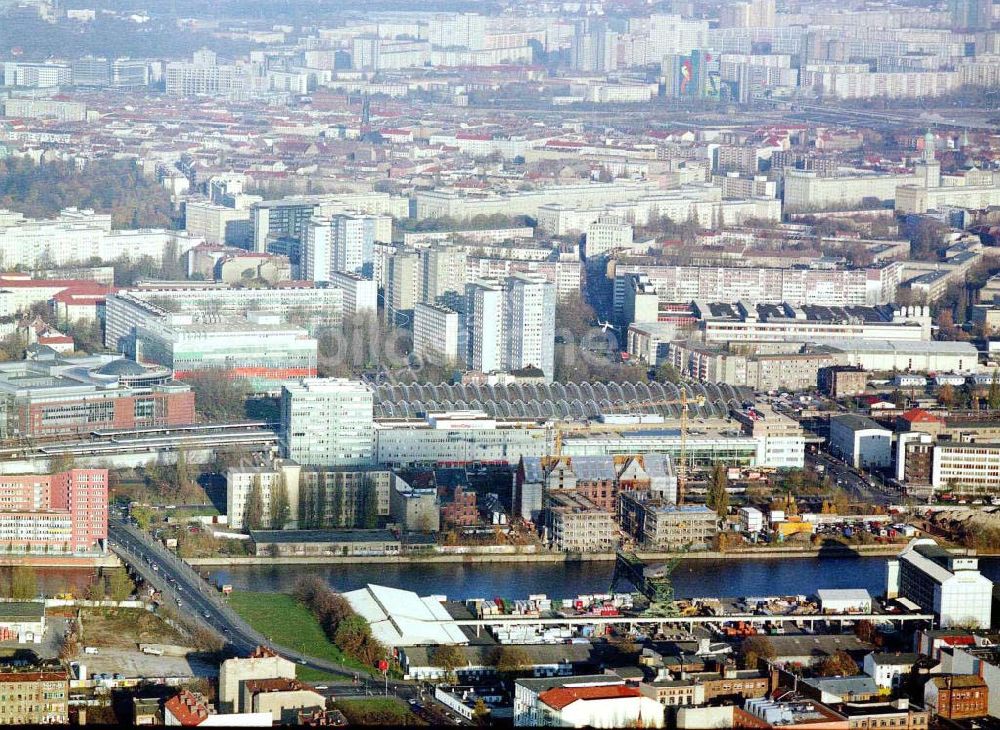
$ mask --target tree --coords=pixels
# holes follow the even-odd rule
[[[270,525],[271,529],[284,529],[290,518],[290,506],[287,489],[284,478],[280,475],[271,490],[270,517]]]
[[[531,657],[523,647],[509,645],[498,646],[491,658],[491,662],[496,668],[499,673],[507,675],[512,675],[530,668],[534,662]]]
[[[10,580],[10,596],[14,599],[24,600],[36,598],[38,594],[37,572],[31,566],[19,566],[12,568]]]
[[[251,486],[244,509],[243,522],[243,526],[249,530],[259,530],[263,527],[264,511],[261,486],[258,478],[254,482]]]
[[[772,659],[776,656],[776,652],[772,643],[768,637],[761,635],[754,635],[744,639],[740,645],[739,650],[739,655],[742,666],[746,669],[756,669],[760,659],[768,660]]]
[[[182,491],[191,485],[192,481],[188,461],[187,450],[182,448],[178,450],[174,467],[177,490]]]
[[[434,648],[431,655],[431,661],[433,665],[444,669],[449,681],[453,682],[457,681],[455,670],[466,666],[467,662],[464,654],[459,647],[452,645],[442,645]]]
[[[487,725],[490,711],[484,700],[480,697],[476,701],[473,708],[473,719],[477,725]]]
[[[815,669],[816,674],[823,677],[842,676],[855,676],[858,672],[858,666],[854,659],[845,650],[838,650],[832,655],[830,655],[821,660]]]
[[[355,614],[347,617],[340,621],[334,636],[334,642],[341,650],[350,655],[357,656],[364,647],[366,642],[371,636],[370,626],[364,618]]]
[[[1000,410],[1000,368],[994,368],[990,385],[987,397],[988,406],[990,410]]]
[[[134,586],[124,569],[115,569],[107,577],[107,593],[110,599],[114,601],[123,601],[128,599],[132,594],[134,590]]]
[[[655,371],[655,380],[662,382],[667,382],[676,384],[681,382],[681,372],[669,362],[665,360],[658,365]]]
[[[372,529],[378,526],[378,510],[377,491],[375,485],[371,483],[365,491],[364,496],[364,509],[362,525],[365,529]]]
[[[196,408],[205,420],[214,422],[240,420],[246,416],[246,400],[250,393],[250,386],[246,379],[229,377],[223,369],[208,369],[194,372],[183,378],[191,387],[195,395]]]
[[[728,479],[727,468],[722,464],[716,464],[713,468],[709,484],[707,499],[707,505],[715,510],[720,518],[725,518],[728,513],[729,497],[727,490],[728,484]]]
[[[956,399],[954,387],[950,384],[946,383],[939,388],[938,395],[938,401],[945,407],[950,408],[955,405]]]

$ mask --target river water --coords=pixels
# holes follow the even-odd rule
[[[370,583],[418,591],[421,595],[440,594],[456,600],[499,597],[515,599],[542,592],[552,598],[565,598],[588,593],[605,592],[609,589],[613,562],[580,563],[477,563],[393,564],[244,566],[213,569],[209,572],[213,580],[233,585],[234,589],[267,592],[290,592],[301,577],[319,575],[338,591],[354,590]],[[681,561],[673,576],[677,597],[734,597],[754,595],[775,595],[814,594],[818,588],[865,588],[875,595],[884,593],[886,559],[882,557],[826,557],[814,558],[706,560],[694,559]],[[1000,561],[984,561],[983,570],[993,578],[1000,578]]]

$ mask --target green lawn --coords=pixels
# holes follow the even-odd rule
[[[341,710],[351,725],[377,725],[400,726],[425,725],[426,723],[411,712],[407,706],[401,700],[393,698],[374,698],[362,700],[335,700],[335,707]]]
[[[274,642],[316,658],[323,659],[368,672],[372,670],[345,654],[328,640],[317,620],[305,606],[287,594],[234,591],[228,599],[230,606],[256,629]],[[326,676],[320,677],[321,672],[313,672],[310,681],[330,678]],[[309,669],[299,666],[302,680]]]

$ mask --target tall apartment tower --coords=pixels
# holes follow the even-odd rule
[[[332,273],[337,272],[371,276],[373,264],[376,221],[374,217],[362,215],[336,215],[329,217],[313,216],[306,225],[301,250],[302,278],[311,281],[329,281]]]
[[[506,367],[510,370],[518,370],[531,366],[541,369],[547,378],[552,379],[554,366],[554,330],[556,297],[555,286],[543,277],[516,273],[507,280],[504,325],[507,348]]]
[[[482,280],[466,285],[466,331],[467,354],[466,361],[470,369],[488,373],[504,370],[504,290],[498,283]]]
[[[283,384],[281,396],[281,414],[280,443],[283,456],[306,466],[362,467],[372,464],[374,455],[373,444],[373,394],[362,382],[335,378],[310,378]]]
[[[411,325],[414,306],[420,299],[420,281],[421,261],[419,252],[411,250],[402,250],[395,253],[389,258],[386,276],[386,296],[387,314],[397,326]]]
[[[483,372],[510,372],[532,366],[540,369],[549,381],[554,375],[554,329],[556,294],[554,285],[543,277],[524,274],[518,274],[507,278],[503,283],[480,281],[468,285],[466,291],[466,341],[467,363],[471,369]]]

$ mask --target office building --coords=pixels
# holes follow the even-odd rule
[[[377,216],[375,220],[375,241],[390,242],[392,238],[392,218],[405,218],[409,216],[409,202],[407,198],[376,192],[289,196],[281,199],[256,202],[251,207],[253,229],[254,251],[267,252],[269,244],[282,239],[301,243],[308,223],[315,216],[328,218],[339,214]]]
[[[977,557],[954,555],[926,537],[912,540],[898,557],[888,561],[887,598],[904,597],[916,603],[923,610],[935,614],[940,628],[965,627],[990,627],[991,621],[993,582],[980,573]]]
[[[394,480],[399,479],[391,471],[375,468],[329,468],[307,467],[299,473],[298,526],[303,529],[358,528],[373,527],[382,519],[390,516],[390,494]]]
[[[185,205],[185,230],[192,236],[203,238],[207,244],[222,244],[247,248],[251,240],[252,230],[249,210],[233,208],[207,201],[188,201]]]
[[[68,471],[49,475],[0,475],[0,501],[3,505],[0,514],[0,544],[6,545],[8,553],[103,554],[106,548],[108,524],[108,473],[106,469],[72,469]]]
[[[285,383],[281,392],[281,413],[280,440],[283,456],[304,465],[350,467],[369,466],[373,460],[373,394],[362,382],[330,378],[309,378],[296,382]]]
[[[221,372],[228,378],[245,380],[253,393],[277,393],[283,382],[290,379],[315,377],[317,370],[317,342],[302,328],[282,323],[277,315],[251,313],[246,319],[221,318],[208,322],[195,322],[191,315],[182,314],[172,315],[168,321],[158,321],[151,325],[137,328],[134,335],[136,362],[152,363],[171,369],[179,380],[197,376],[202,372],[213,370]]]
[[[420,465],[515,464],[524,456],[540,457],[552,452],[553,434],[551,426],[538,424],[537,419],[509,420],[497,420],[480,411],[457,411],[441,413],[428,413],[425,418],[381,418],[374,428],[376,461],[383,466],[402,467]]]
[[[994,494],[1000,485],[1000,443],[965,443],[949,441],[940,441],[933,446],[931,474],[931,483],[935,490],[960,492],[966,494]]]
[[[96,356],[63,358],[53,355],[0,364],[0,401],[4,415],[0,420],[0,439],[52,439],[84,436],[96,430],[187,425],[195,422],[194,395],[189,386],[173,381],[171,371],[161,368],[151,368],[114,356]]]
[[[459,315],[456,311],[440,306],[420,302],[415,304],[413,324],[413,354],[419,358],[427,360],[433,363],[454,364],[458,362],[459,354]]]
[[[288,320],[292,315],[303,318],[310,326],[319,325],[339,326],[343,314],[345,291],[332,287],[319,287],[299,282],[280,285],[270,288],[237,287],[221,282],[183,282],[153,282],[122,290],[107,298],[105,309],[105,344],[109,349],[131,355],[135,353],[134,339],[136,330],[161,325],[216,321],[222,318],[245,319],[254,313],[266,312]]]

